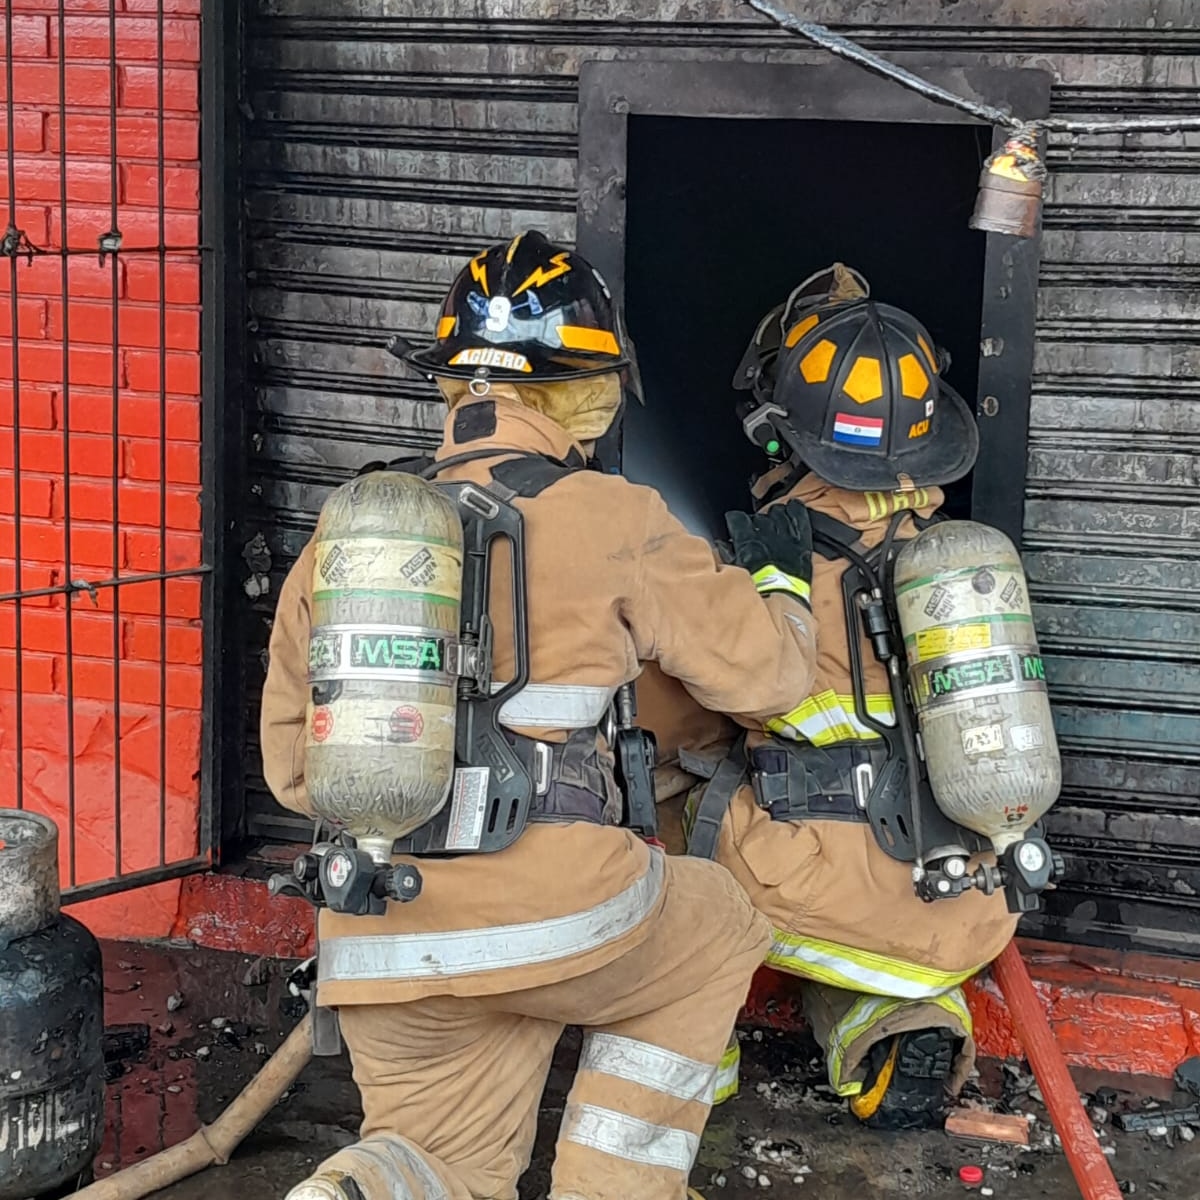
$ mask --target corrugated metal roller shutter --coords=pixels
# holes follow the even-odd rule
[[[439,408],[378,348],[388,332],[424,335],[455,265],[482,244],[530,225],[569,241],[574,233],[576,76],[581,58],[627,56],[823,61],[733,3],[524,0],[413,2],[402,17],[383,0],[261,0],[247,19],[247,190],[255,410],[246,537],[261,533],[270,552],[272,593],[256,602],[249,655],[262,656],[274,597],[329,488],[382,449],[434,444]],[[1200,136],[1110,136],[1079,143],[1054,138],[1044,238],[1025,544],[1066,758],[1066,790],[1051,822],[1072,872],[1038,929],[1200,953],[1200,507],[1197,502],[1200,389],[1196,286],[1200,276]],[[881,26],[879,4],[814,0],[803,11],[906,63],[979,55],[994,66],[1042,66],[1055,74],[1054,111],[1063,115],[1200,111],[1194,57],[1200,43],[1186,0],[1044,4],[1032,29],[1024,0],[894,0]],[[248,713],[251,806],[258,831],[282,830],[255,770],[259,670],[252,663]]]

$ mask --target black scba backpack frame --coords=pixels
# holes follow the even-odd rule
[[[417,475],[434,483],[455,505],[463,528],[464,542],[455,756],[456,783],[462,771],[486,771],[487,805],[478,845],[449,849],[453,796],[432,819],[392,846],[393,855],[444,857],[500,851],[513,844],[528,825],[534,798],[549,787],[553,750],[546,744],[502,730],[499,719],[502,706],[529,683],[528,594],[523,516],[511,500],[534,497],[586,464],[577,456],[562,460],[530,452],[491,449],[468,451],[436,462],[429,456],[368,463],[358,475],[385,470]],[[317,906],[352,915],[379,915],[390,900],[408,902],[420,895],[423,880],[413,864],[379,863],[342,830],[328,840],[319,840],[294,862],[291,873],[271,876],[270,893],[298,895]],[[653,735],[633,725],[637,707],[632,683],[617,690],[613,727],[606,731],[616,758],[616,772],[625,800],[624,825],[645,837],[656,836],[656,816],[653,783],[655,752]],[[498,690],[492,691],[493,627],[488,612],[491,566],[497,542],[507,542],[511,567],[514,668],[512,678]],[[435,476],[445,468],[501,454],[510,455],[492,468],[490,483],[436,481]]]

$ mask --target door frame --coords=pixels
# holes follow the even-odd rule
[[[653,61],[584,61],[579,84],[579,194],[577,210],[577,248],[603,275],[619,302],[623,301],[625,274],[627,140],[629,116],[850,121],[896,124],[983,124],[973,118],[848,63],[772,63]],[[1002,529],[1019,548],[1022,534],[1041,233],[1027,240],[986,233],[978,379],[980,451],[972,482],[972,517]],[[962,96],[1000,106],[1031,120],[1048,115],[1052,77],[1044,70],[999,68],[973,64],[916,68],[923,77]],[[609,447],[612,467],[619,464],[619,446]],[[1003,144],[1004,132],[996,129],[992,146]]]

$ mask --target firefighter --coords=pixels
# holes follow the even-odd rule
[[[856,714],[841,578],[847,558],[817,559],[813,577],[813,603],[820,630],[816,679],[802,703],[768,721],[764,733],[749,738],[743,771],[702,745],[727,745],[710,721],[686,712],[688,696],[659,682],[642,703],[667,755],[682,745],[676,766],[665,766],[664,794],[682,791],[679,766],[713,782],[695,789],[687,802],[689,851],[725,864],[775,928],[767,964],[803,979],[806,1015],[826,1054],[830,1082],[860,1120],[875,1128],[925,1128],[943,1117],[946,1093],[957,1093],[974,1063],[971,1017],[960,986],[1000,952],[1016,930],[1002,895],[968,894],[930,905],[915,896],[910,865],[883,852],[857,792],[856,771],[878,772],[886,755],[883,742]],[[880,544],[896,511],[907,509],[929,519],[943,501],[942,487],[968,474],[978,451],[978,430],[966,403],[941,379],[944,363],[925,329],[906,312],[870,301],[866,280],[840,263],[808,279],[760,323],[734,382],[754,396],[742,409],[746,433],[779,461],[752,488],[760,511],[801,500],[816,527],[840,531],[839,542],[865,552]],[[870,717],[890,727],[896,723],[886,675],[857,627]],[[807,788],[778,789],[791,756],[803,767]],[[699,744],[687,745],[688,730],[703,732]],[[898,536],[915,532],[906,519]]]
[[[410,363],[436,380],[450,409],[436,459],[446,465],[438,478],[510,486],[525,524],[531,681],[500,715],[512,739],[531,739],[547,751],[550,778],[521,837],[500,852],[419,859],[424,883],[419,899],[377,917],[320,912],[317,1004],[336,1008],[365,1110],[360,1142],[325,1160],[290,1200],[515,1199],[518,1178],[529,1162],[540,1098],[556,1042],[567,1023],[585,1028],[580,1066],[559,1131],[551,1195],[559,1200],[681,1199],[711,1104],[722,1093],[721,1062],[736,1015],[769,942],[769,926],[723,867],[696,859],[669,858],[620,825],[621,804],[602,725],[616,689],[653,659],[709,708],[739,713],[753,726],[801,701],[813,678],[815,625],[808,602],[811,533],[802,504],[778,508],[739,529],[744,568],[722,565],[706,542],[687,533],[653,490],[584,467],[589,451],[617,418],[637,373],[618,309],[599,274],[583,259],[532,231],[471,258],[448,292],[431,347],[410,352]],[[265,777],[283,806],[307,813],[304,762],[312,542],[282,587],[261,711]],[[497,680],[513,669],[508,602],[493,605]],[[497,580],[492,595],[508,597],[508,580]]]

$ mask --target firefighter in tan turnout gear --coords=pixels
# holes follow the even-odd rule
[[[584,467],[592,444],[610,427],[637,375],[618,312],[600,276],[580,257],[530,232],[479,254],[462,270],[445,301],[433,346],[409,354],[410,363],[436,379],[449,406],[436,479],[504,486],[523,518],[528,579],[529,682],[500,712],[506,738],[546,767],[526,826],[508,847],[491,853],[398,858],[421,872],[421,895],[373,916],[320,911],[317,1004],[336,1008],[366,1113],[359,1142],[331,1157],[291,1193],[292,1200],[513,1199],[531,1153],[539,1101],[554,1049],[565,1024],[584,1027],[582,1058],[559,1132],[551,1194],[557,1200],[682,1199],[711,1103],[721,1091],[720,1066],[739,1007],[769,942],[769,926],[723,867],[694,858],[668,857],[621,824],[622,805],[603,727],[615,691],[654,660],[709,709],[738,713],[751,726],[799,702],[813,686],[815,625],[807,601],[807,517],[800,505],[743,521],[739,535],[748,570],[721,564],[706,542],[685,532],[655,491]],[[309,716],[308,644],[314,609],[314,543],[310,542],[283,586],[271,639],[261,723],[266,779],[283,806],[312,814],[304,756],[332,727]],[[492,580],[496,680],[513,671],[507,577]],[[411,738],[417,715],[397,732]]]
[[[712,781],[692,791],[687,808],[689,851],[727,866],[775,928],[766,964],[805,980],[805,1012],[827,1056],[828,1079],[862,1121],[879,1128],[922,1127],[944,1114],[945,1093],[960,1088],[974,1061],[971,1019],[960,985],[1002,951],[1017,926],[1001,894],[968,893],[939,903],[924,903],[914,892],[911,857],[884,853],[866,801],[888,758],[880,731],[896,724],[886,671],[874,658],[857,613],[849,637],[842,581],[852,555],[869,555],[889,534],[906,539],[915,533],[912,520],[892,521],[905,509],[925,522],[943,502],[940,487],[964,476],[975,462],[979,437],[967,404],[940,379],[939,358],[925,329],[907,313],[870,301],[863,278],[839,264],[807,280],[761,322],[734,382],[754,395],[742,408],[745,429],[778,463],[753,486],[760,512],[797,500],[808,507],[817,542],[812,598],[819,627],[817,672],[810,693],[725,758],[666,733],[659,742],[684,742],[679,766]],[[702,726],[678,689],[662,724]],[[854,696],[852,650],[862,662],[866,721]],[[822,530],[834,539],[822,551]]]

